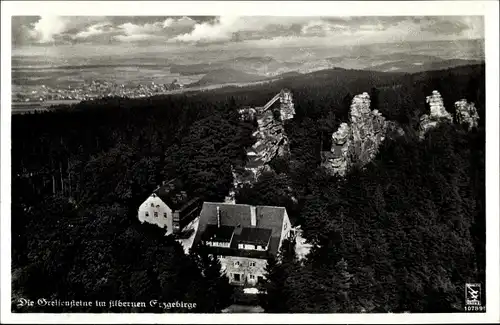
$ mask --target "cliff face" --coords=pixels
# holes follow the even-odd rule
[[[446,111],[444,106],[442,97],[438,91],[434,90],[431,95],[426,97],[426,101],[429,105],[430,109],[430,114],[425,114],[421,116],[420,121],[419,129],[420,133],[420,138],[423,139],[427,131],[435,127],[440,123],[445,122],[452,122],[453,119],[450,113]]]
[[[282,90],[279,94],[275,95],[265,106],[253,108],[247,108],[239,110],[240,117],[245,120],[256,120],[258,125],[257,131],[252,134],[257,139],[252,147],[247,150],[247,164],[242,168],[238,168],[233,174],[235,181],[235,187],[245,183],[252,183],[257,180],[259,174],[266,170],[270,170],[269,164],[276,156],[285,156],[289,154],[289,140],[285,133],[283,122],[294,117],[295,112],[292,95],[288,90]],[[280,103],[279,108],[273,108],[273,104],[279,100]]]
[[[455,102],[456,114],[457,122],[460,124],[468,124],[470,130],[473,128],[477,128],[478,124],[479,116],[475,107],[474,103],[468,103],[466,99],[462,99],[462,100]]]
[[[379,146],[385,138],[388,127],[400,134],[405,134],[395,123],[388,124],[380,112],[370,109],[370,98],[367,92],[354,97],[351,105],[350,114],[350,124],[342,123],[339,128],[332,136],[332,146],[330,152],[322,152],[322,156],[323,166],[328,170],[330,174],[337,174],[343,177],[352,165],[364,166],[376,156]]]
[[[362,166],[372,160],[376,155],[378,151],[378,147],[385,138],[386,127],[385,123],[385,119],[378,110],[370,111],[370,96],[366,93],[354,97],[351,107],[351,126],[353,137],[353,143],[352,160]]]

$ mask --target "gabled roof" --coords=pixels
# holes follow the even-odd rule
[[[221,255],[246,256],[259,256],[263,258],[268,253],[264,252],[249,252],[238,249],[238,244],[241,239],[249,238],[253,240],[261,239],[263,235],[267,236],[265,229],[270,230],[269,245],[269,253],[274,254],[278,253],[279,243],[282,233],[282,228],[284,217],[287,210],[283,207],[261,206],[256,206],[256,226],[252,228],[251,221],[251,206],[243,204],[231,204],[225,203],[205,202],[201,210],[198,228],[194,242],[195,245],[201,241],[203,235],[209,226],[213,225],[217,226],[217,206],[220,210],[220,222],[221,226],[229,226],[234,227],[234,236],[229,249],[218,249]],[[245,228],[264,229],[264,231],[257,230],[256,232],[244,230]]]
[[[254,228],[244,227],[242,230],[238,240],[240,244],[247,244],[267,246],[271,237],[272,230],[270,229],[258,228]]]
[[[230,242],[234,232],[235,228],[232,226],[221,225],[219,228],[217,225],[208,225],[202,237],[202,240],[204,240],[222,242]]]
[[[198,198],[192,198],[188,196],[186,192],[182,190],[182,183],[176,179],[172,179],[171,181],[165,182],[152,193],[158,196],[171,210],[183,210],[187,208],[198,201]]]

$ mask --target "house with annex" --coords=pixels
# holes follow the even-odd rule
[[[186,191],[182,190],[182,183],[177,179],[173,179],[162,183],[140,206],[138,210],[138,218],[141,223],[145,222],[156,225],[166,230],[166,235],[176,234],[180,232],[183,228],[197,217],[200,211],[202,201],[198,197],[190,198]]]
[[[254,206],[243,204],[205,202],[201,211],[198,226],[193,245],[204,245],[209,254],[217,257],[221,263],[221,269],[228,277],[231,284],[250,288],[255,287],[259,280],[263,280],[268,257],[278,253],[284,240],[290,237],[292,233],[291,224],[285,207],[265,206]]]

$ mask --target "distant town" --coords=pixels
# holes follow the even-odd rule
[[[74,100],[79,101],[105,97],[111,97],[116,96],[132,98],[145,97],[161,94],[165,92],[184,88],[185,87],[176,80],[169,84],[157,84],[153,82],[150,84],[140,84],[134,85],[116,84],[115,82],[94,80],[89,83],[84,83],[80,86],[75,87],[70,85],[66,88],[53,88],[42,84],[37,90],[26,90],[18,92],[13,95],[12,102],[41,102],[59,100]]]

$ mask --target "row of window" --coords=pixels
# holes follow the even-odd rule
[[[239,261],[234,261],[234,267],[238,267],[242,266],[242,263]],[[252,267],[256,266],[256,262],[254,261],[250,261],[249,264],[250,267]]]
[[[208,241],[207,240],[206,245],[216,247],[230,247],[230,243],[228,242],[220,242],[212,241]]]
[[[239,244],[238,243],[238,247],[239,249],[252,250],[258,250],[263,251],[267,249],[268,248],[260,245],[259,245]]]
[[[234,273],[232,274],[234,282],[235,281],[238,282],[244,281],[244,274],[238,273]],[[263,276],[255,276],[254,274],[250,274],[249,273],[248,278],[250,281],[254,281],[257,280],[257,282],[262,282],[264,278]]]
[[[151,207],[154,207],[154,203],[151,203]],[[160,206],[158,205],[156,205],[156,208],[160,208]]]
[[[155,218],[158,218],[158,212],[154,212],[154,214],[153,214]],[[149,213],[147,210],[145,213],[145,217],[149,217]],[[164,218],[167,218],[167,213],[163,213]]]

